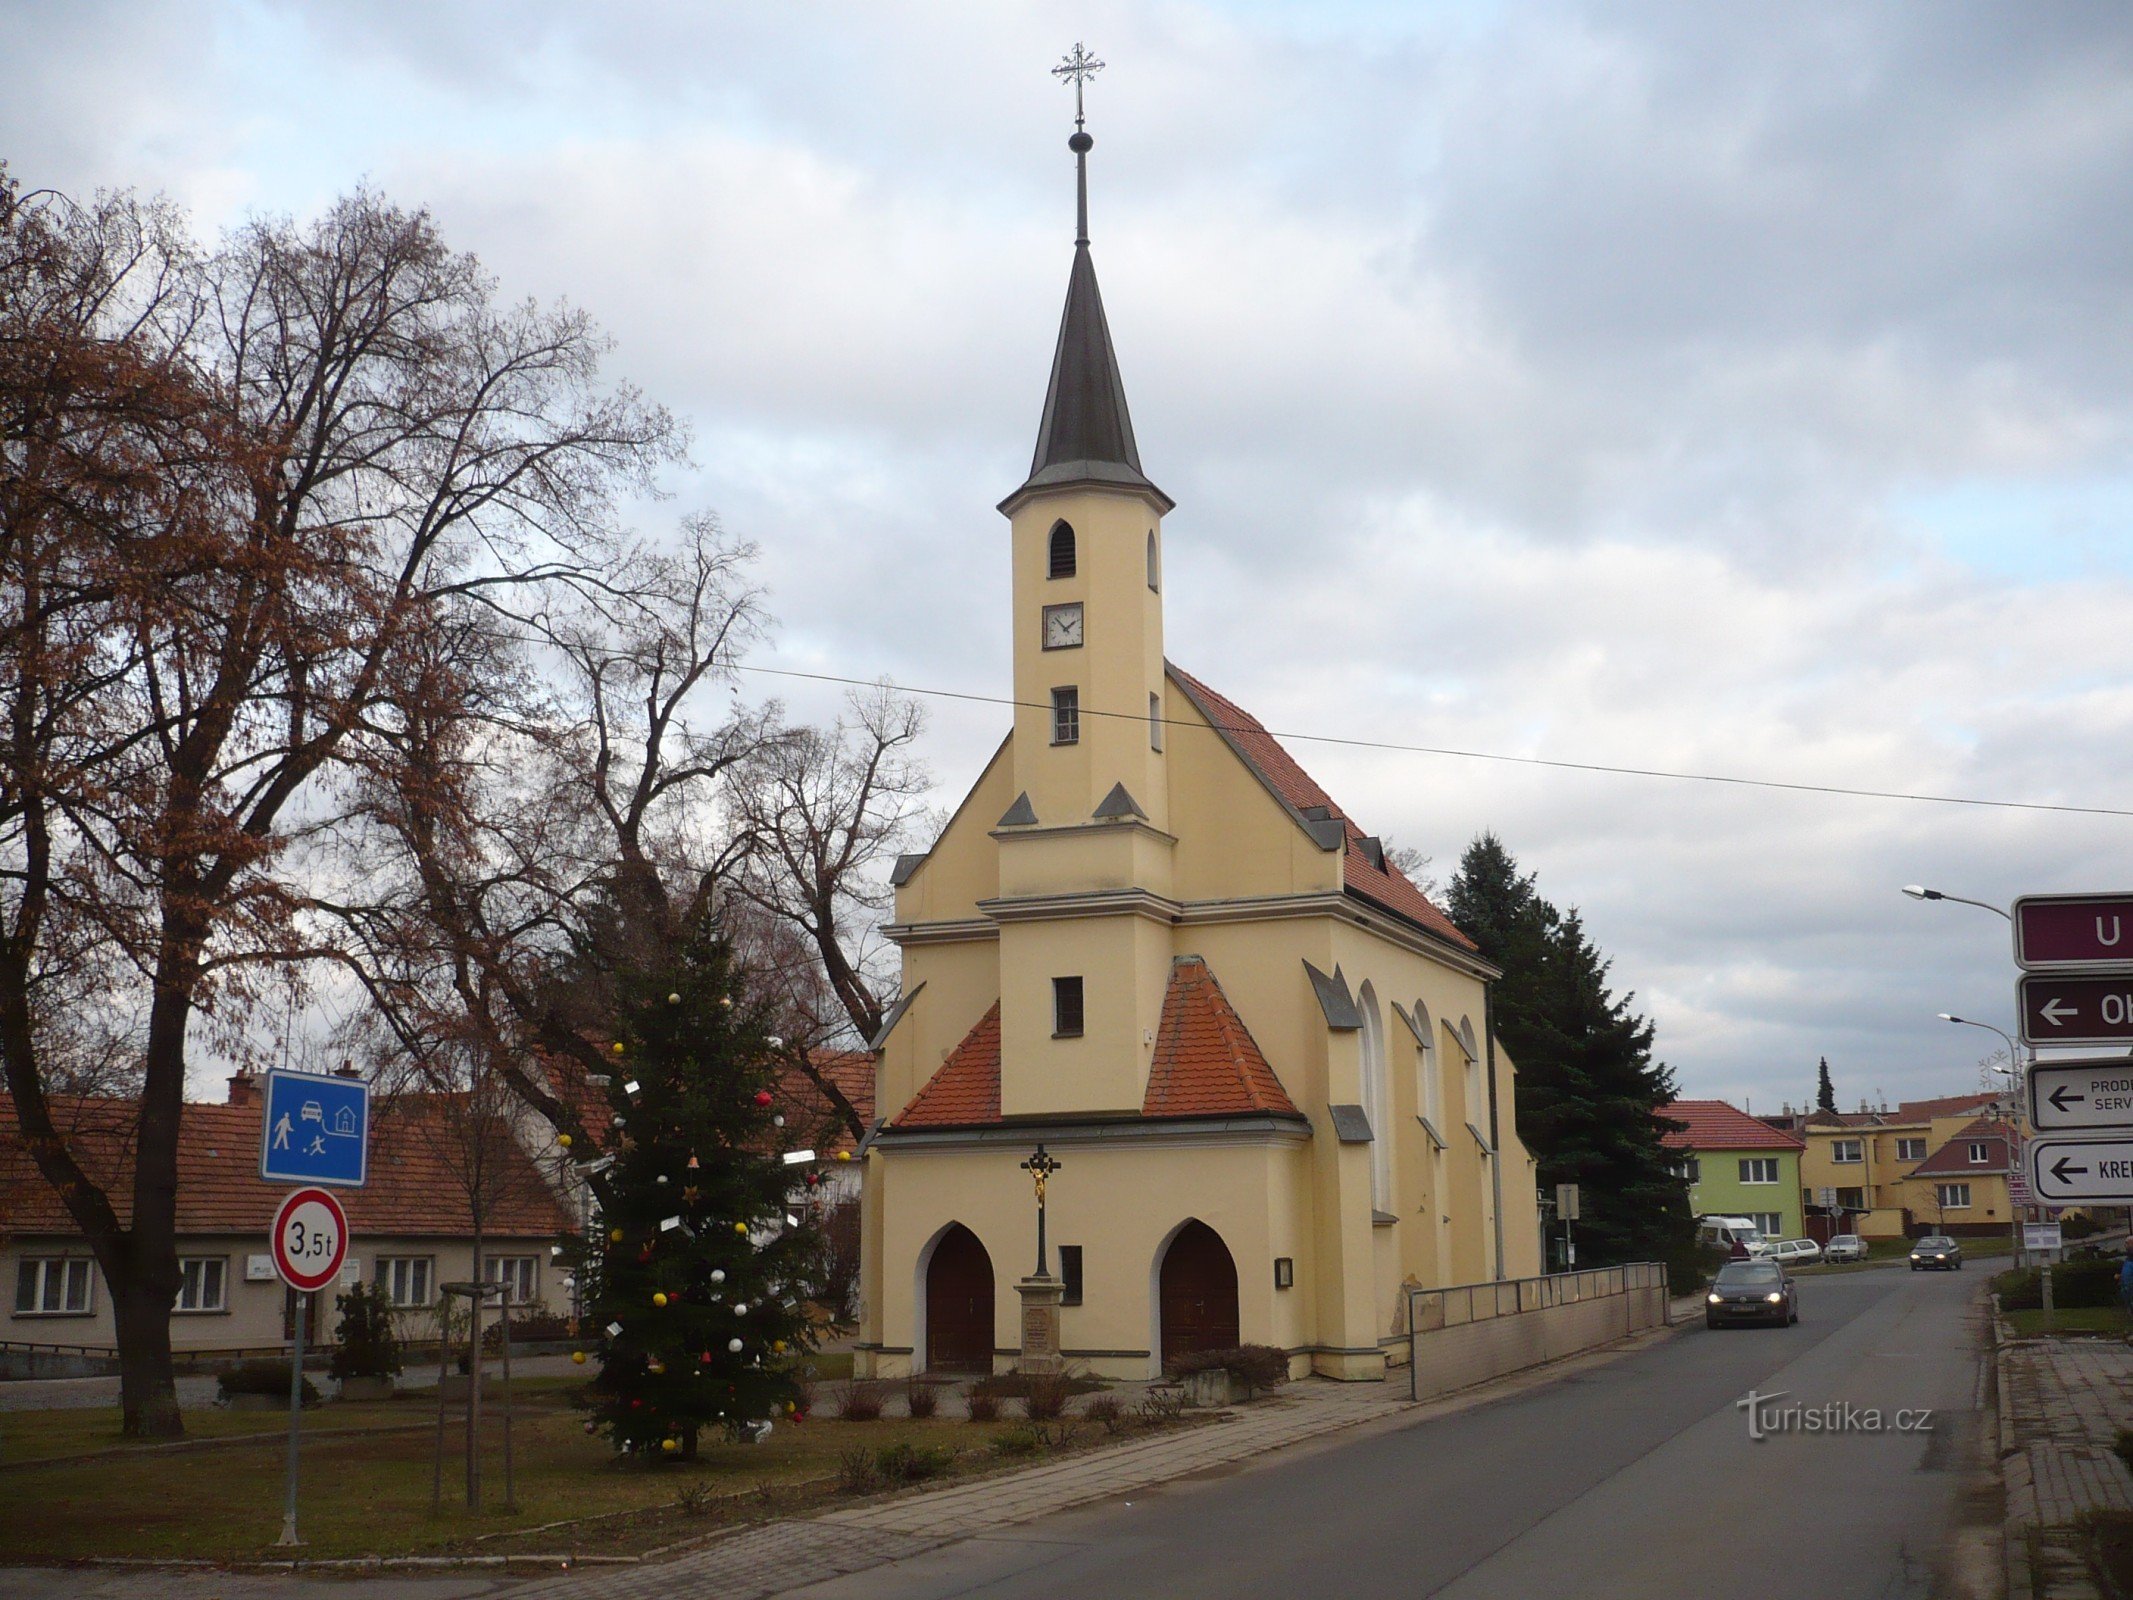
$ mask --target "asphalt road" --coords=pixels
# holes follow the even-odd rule
[[[1010,1532],[973,1539],[911,1562],[790,1591],[795,1600],[1109,1600],[1440,1595],[1458,1600],[1787,1594],[1827,1600],[1992,1593],[1990,1531],[1997,1518],[1982,1402],[1979,1271],[1940,1275],[1877,1270],[1801,1280],[1802,1323],[1790,1329],[1691,1329],[1642,1349],[1451,1415],[1380,1426],[1239,1471],[1174,1484]],[[1872,1408],[1885,1432],[1780,1432],[1755,1441],[1739,1403],[1752,1389],[1785,1406]],[[1896,1410],[1932,1409],[1925,1431],[1895,1432]]]

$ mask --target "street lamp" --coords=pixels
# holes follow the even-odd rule
[[[1954,901],[1984,909],[2011,921],[2011,913],[1994,904],[1917,885],[1905,885],[1901,892],[1914,899],[1924,901]]]

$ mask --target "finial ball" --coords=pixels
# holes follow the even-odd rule
[[[1093,137],[1083,131],[1078,130],[1069,137],[1068,143],[1070,150],[1078,155],[1086,154],[1093,146]]]

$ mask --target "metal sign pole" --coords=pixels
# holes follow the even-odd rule
[[[277,1547],[294,1547],[302,1544],[297,1529],[297,1501],[303,1358],[305,1335],[304,1318],[308,1296],[292,1289],[290,1419],[286,1466],[284,1520]]]

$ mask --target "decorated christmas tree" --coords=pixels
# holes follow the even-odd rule
[[[799,1303],[820,1246],[806,1207],[787,1202],[812,1169],[803,1152],[791,1150],[773,1103],[773,1049],[761,1015],[749,1006],[736,981],[731,950],[713,931],[703,928],[658,961],[618,975],[607,1093],[614,1118],[600,1155],[602,1208],[583,1266],[591,1328],[601,1339],[601,1371],[589,1387],[594,1428],[622,1449],[660,1458],[692,1459],[702,1430],[716,1427],[735,1437],[794,1414],[799,1394],[788,1369],[812,1337]]]

